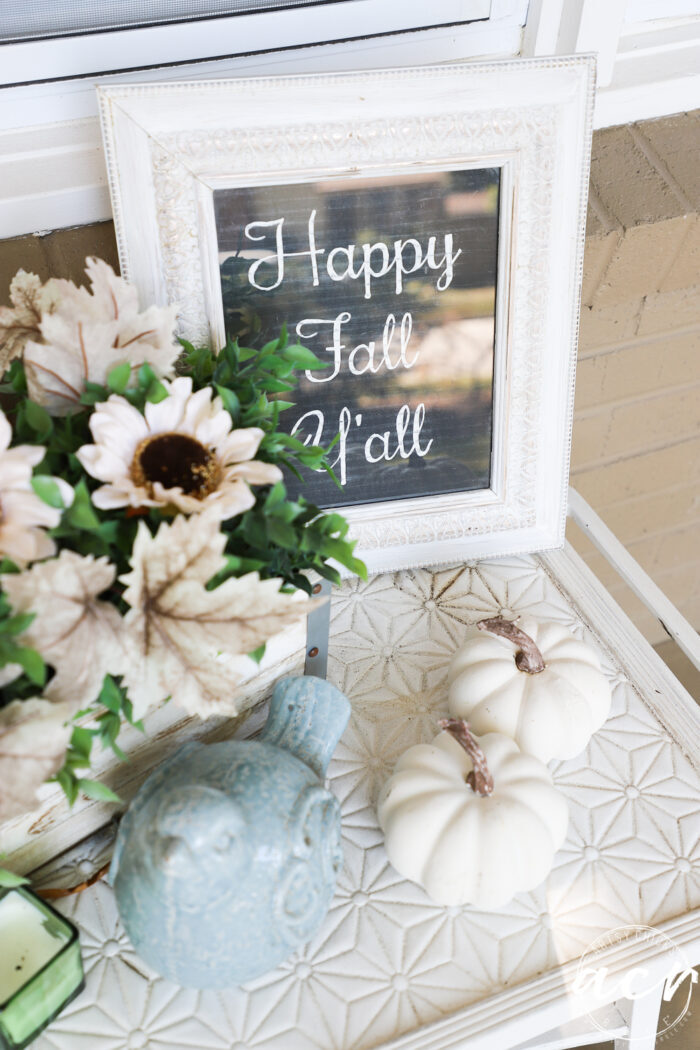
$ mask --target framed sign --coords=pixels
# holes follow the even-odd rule
[[[283,323],[326,364],[324,369],[305,372],[294,407],[285,412],[289,430],[308,443],[327,444],[339,434],[331,456],[340,489],[323,473],[311,473],[288,486],[324,507],[339,507],[349,519],[361,555],[372,569],[396,568],[556,547],[563,543],[582,248],[590,146],[593,60],[578,57],[301,77],[119,87],[100,90],[102,118],[122,268],[148,301],[179,303],[181,334],[192,341],[222,345],[228,332],[253,345],[277,334]]]
[[[245,333],[249,316],[254,315],[261,327],[254,337],[261,344],[275,337],[284,323],[325,362],[325,369],[306,371],[288,419],[290,430],[308,443],[327,445],[340,434],[331,460],[341,490],[325,472],[307,473],[301,486],[292,476],[286,483],[321,505],[344,507],[402,499],[483,490],[490,486],[493,421],[494,350],[501,168],[471,168],[216,190],[213,195],[225,330]]]

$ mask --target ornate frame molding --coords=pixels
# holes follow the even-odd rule
[[[575,58],[478,63],[326,75],[139,85],[98,89],[114,214],[123,274],[136,283],[145,301],[180,303],[180,334],[191,340],[219,342],[224,334],[213,212],[213,190],[222,186],[266,184],[420,168],[445,169],[485,163],[503,165],[494,392],[494,453],[491,488],[477,492],[396,501],[344,509],[359,542],[358,551],[373,570],[390,569],[562,546],[564,536],[578,315],[593,102],[593,59]]]

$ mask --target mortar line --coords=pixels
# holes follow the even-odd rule
[[[592,209],[603,226],[606,227],[606,233],[623,230],[624,228],[620,220],[609,211],[598,194],[597,189],[591,178],[588,201]]]
[[[604,344],[599,347],[579,351],[578,357],[580,361],[626,349],[683,336],[695,332],[700,332],[700,323],[695,323],[667,331],[661,331],[640,336],[634,336],[614,343]]]
[[[629,553],[641,564],[639,558],[639,554],[635,554],[630,548],[634,548],[634,545],[643,540],[649,539],[656,541],[652,548],[652,562],[655,558],[663,536],[655,534],[651,534],[649,536],[635,537],[624,541],[625,546]],[[602,559],[603,564],[609,566],[605,556],[594,544],[591,549],[585,553],[579,552],[584,561],[588,563],[589,567],[599,559]]]
[[[616,252],[624,239],[625,232],[623,227],[616,216],[611,216],[598,194],[592,182],[589,191],[589,200],[600,221],[608,227],[608,233],[617,231],[617,237],[610,240],[615,242],[609,248],[604,257],[591,299],[593,301],[610,268]]]
[[[594,287],[588,301],[582,305],[587,306],[592,305],[596,295],[601,286],[610,267],[613,259],[624,238],[624,232],[620,227],[616,230],[612,230],[605,234],[605,237],[609,242],[598,266],[598,271],[594,278]]]
[[[683,523],[679,527],[667,528],[663,528],[631,538],[625,541],[625,546],[628,547],[644,541],[657,541],[653,549],[656,554],[661,540],[667,537],[691,528],[700,528],[700,519],[694,519]],[[604,522],[605,520],[605,513],[608,508],[596,511]],[[595,548],[596,552],[604,558],[605,556]]]
[[[663,572],[677,567],[673,565],[669,566],[668,561],[664,560],[660,562],[657,560],[662,546],[670,539],[676,544],[678,540],[673,540],[674,533],[670,530],[661,530],[628,537],[621,540],[630,554],[641,564],[643,558],[645,565],[663,566]],[[590,551],[588,557],[582,555],[589,564],[593,563],[599,558],[606,562],[605,555],[594,546]],[[691,525],[697,530],[700,523],[692,521]],[[691,565],[695,563],[683,561],[682,565]],[[604,511],[600,518],[605,522]],[[683,530],[674,530],[678,532]]]
[[[593,418],[597,415],[605,414],[609,411],[614,411],[624,406],[638,404],[642,402],[652,402],[666,396],[693,390],[700,387],[700,378],[692,383],[679,383],[664,387],[660,390],[648,391],[642,394],[634,395],[603,402],[599,405],[580,409],[575,412],[575,420]]]
[[[646,446],[628,453],[623,453],[596,459],[572,468],[570,473],[572,480],[579,474],[590,472],[598,469],[623,463],[629,460],[674,448],[680,445],[698,440],[700,434],[695,434],[684,435],[677,440]]]
[[[687,212],[694,213],[696,208],[686,195],[684,190],[676,180],[652,144],[642,132],[637,124],[631,124],[627,127],[634,142],[652,166],[663,178]]]
[[[681,566],[669,565],[667,561],[658,562],[659,550],[669,534],[662,532],[630,537],[621,540],[630,554],[648,572],[657,571],[661,573],[676,571]],[[605,563],[605,555],[595,548],[590,553],[590,558],[584,558],[590,566],[596,562],[594,555],[598,555]],[[683,567],[691,568],[697,564],[695,560],[680,562]],[[642,553],[641,545],[649,541],[646,549]]]
[[[641,322],[647,304],[648,294],[644,294],[641,298],[638,304],[634,320],[634,330],[635,336],[638,335]]]
[[[693,490],[697,489],[697,484],[690,481],[676,482],[661,489],[656,489],[636,495],[628,496],[605,503],[599,501],[595,509],[602,517],[607,510],[640,501],[649,500],[658,496],[665,496],[669,497],[685,490]],[[693,516],[688,523],[693,524],[697,516],[697,523],[700,524],[700,503],[697,510],[692,510]]]
[[[663,591],[665,589],[660,581],[665,577],[670,577],[673,573],[677,573],[679,569],[686,569],[690,571],[700,564],[700,560],[689,562],[685,562],[683,565],[665,569],[659,571],[655,566],[652,570],[644,569],[652,578]],[[629,587],[623,579],[620,584],[614,583],[607,588],[612,595],[621,591],[623,587]],[[688,596],[689,599],[693,600],[697,592],[693,589]]]
[[[661,270],[657,280],[656,291],[659,292],[668,275],[677,261],[684,247],[686,242],[694,228],[695,222],[697,222],[697,215],[678,218],[688,218],[686,227],[680,240],[667,265]],[[667,289],[671,291],[677,289]]]

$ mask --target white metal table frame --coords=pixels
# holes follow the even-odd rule
[[[700,635],[679,612],[674,605],[628,552],[622,544],[582,497],[571,487],[569,492],[568,515],[589,538],[635,594],[657,618],[664,629],[696,667],[700,670]]]
[[[685,654],[696,668],[700,669],[700,636],[635,560],[579,493],[570,487],[568,515],[597,548],[634,593],[659,621],[666,632]],[[650,982],[650,989],[641,997],[618,1003],[622,1024],[618,1031],[599,1032],[597,1036],[590,1032],[584,1036],[578,1024],[565,1025],[525,1043],[511,1044],[515,1050],[560,1050],[581,1045],[583,1038],[590,1044],[593,1037],[598,1042],[608,1041],[614,1036],[615,1050],[655,1050],[657,1027],[664,993],[665,959],[659,956],[650,966],[648,959],[644,960]],[[685,949],[693,966],[700,958],[700,929],[686,931],[691,934]],[[678,923],[663,924],[675,928]]]

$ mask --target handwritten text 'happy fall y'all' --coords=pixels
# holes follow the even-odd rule
[[[424,244],[416,238],[396,239],[390,245],[382,241],[336,246],[329,250],[318,246],[316,232],[316,210],[309,215],[307,227],[308,248],[291,252],[285,247],[284,218],[247,223],[244,233],[251,242],[275,242],[273,251],[254,260],[248,269],[248,282],[260,292],[270,292],[281,286],[285,278],[286,260],[308,259],[310,285],[319,287],[321,269],[332,282],[362,281],[364,300],[371,300],[374,282],[393,274],[395,295],[403,293],[405,276],[421,271],[435,276],[436,291],[444,291],[452,284],[455,262],[463,251],[454,248],[453,234],[431,235]],[[298,339],[331,338],[323,349],[331,356],[329,373],[305,372],[307,379],[314,384],[331,383],[345,366],[350,374],[358,376],[415,367],[420,353],[408,353],[413,321],[411,312],[404,312],[399,323],[393,313],[387,314],[379,348],[375,340],[355,345],[343,363],[343,327],[353,319],[351,313],[345,309],[332,318],[304,318],[295,325]],[[373,432],[364,440],[364,460],[371,463],[426,456],[433,444],[433,439],[421,442],[421,433],[425,420],[425,405],[421,402],[413,412],[405,403],[398,410],[393,431]],[[353,427],[362,428],[363,415],[343,405],[338,415],[338,453],[331,467],[338,472],[341,485],[347,484],[348,435]],[[323,409],[313,409],[300,416],[291,432],[306,431],[305,444],[322,444],[326,420]]]

